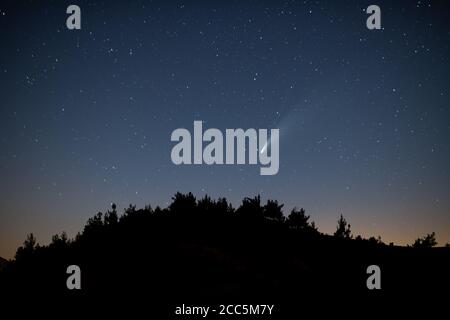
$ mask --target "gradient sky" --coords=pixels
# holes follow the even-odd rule
[[[285,203],[285,208],[304,207],[322,232],[332,233],[341,212],[351,224],[354,234],[381,236],[384,241],[405,244],[426,233],[435,231],[440,245],[450,242],[450,63],[450,9],[447,1],[239,1],[1,1],[0,10],[0,256],[11,258],[28,233],[33,232],[41,244],[48,243],[52,235],[65,230],[71,237],[81,230],[86,220],[100,210],[104,212],[114,201],[121,209],[131,203],[141,206],[146,204],[166,206],[176,191],[192,192],[196,195],[226,196],[236,206],[243,197],[260,194],[264,200],[270,197]],[[259,176],[259,165],[179,166],[172,164],[170,133],[177,128],[192,128],[194,120],[204,120],[203,128],[280,128],[280,170],[276,176]],[[381,7],[383,30],[371,31],[366,28],[366,7],[374,2]],[[82,30],[70,31],[65,27],[67,6],[72,3],[81,6]]]

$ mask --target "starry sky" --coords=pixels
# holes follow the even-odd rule
[[[341,212],[351,224],[353,233],[367,237],[380,235],[384,241],[404,245],[429,232],[435,231],[440,245],[450,242],[450,63],[450,5],[443,1],[190,1],[20,1],[0,2],[0,256],[11,258],[28,233],[33,232],[41,244],[49,243],[52,235],[65,230],[71,237],[80,231],[88,218],[116,203],[120,209],[130,204],[166,206],[176,191],[191,192],[200,197],[207,193],[213,197],[225,196],[236,206],[243,197],[261,194],[263,199],[274,198],[284,203],[286,211],[295,206],[304,207],[322,232],[332,233]],[[177,128],[193,129],[193,120],[203,120],[203,128],[280,128],[280,170],[276,176],[261,176],[256,165],[175,166],[171,161],[171,132]],[[382,30],[367,30],[365,8],[374,2],[381,7]],[[81,7],[81,30],[67,30],[66,9],[72,3]]]

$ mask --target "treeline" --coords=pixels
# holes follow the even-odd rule
[[[89,219],[83,229],[71,240],[65,232],[55,235],[49,245],[40,246],[33,234],[29,235],[12,260],[0,274],[0,287],[21,293],[36,289],[45,296],[50,294],[77,295],[66,287],[66,268],[71,265],[78,265],[82,271],[82,293],[99,297],[126,293],[138,298],[144,297],[153,301],[185,301],[192,298],[261,297],[261,299],[291,297],[293,292],[297,295],[321,295],[333,292],[366,292],[366,268],[374,263],[383,269],[383,289],[394,290],[426,290],[441,286],[450,266],[450,251],[446,248],[429,249],[436,245],[434,233],[424,236],[406,248],[383,243],[380,237],[366,239],[352,234],[351,226],[341,214],[333,235],[322,234],[305,210],[295,208],[285,215],[282,204],[275,200],[261,201],[260,196],[244,199],[236,209],[224,198],[212,199],[208,196],[198,199],[191,193],[176,193],[167,208],[146,206],[139,209],[131,205],[120,215],[115,204],[104,213],[100,212]]]
[[[212,227],[214,222],[221,222],[225,219],[244,224],[249,223],[253,224],[268,223],[285,227],[294,230],[301,231],[304,235],[317,236],[321,234],[315,224],[306,213],[304,209],[293,208],[286,217],[283,211],[283,205],[276,200],[269,200],[263,205],[259,195],[252,198],[244,198],[241,205],[236,209],[224,198],[212,199],[207,195],[197,200],[192,193],[183,194],[179,192],[172,197],[172,203],[166,208],[146,206],[141,209],[136,209],[136,206],[131,205],[124,210],[124,214],[119,215],[115,204],[112,204],[112,208],[104,213],[100,212],[88,220],[82,232],[77,234],[75,239],[69,239],[65,232],[53,236],[49,248],[61,248],[81,240],[85,237],[89,237],[97,232],[101,232],[118,224],[128,224],[132,222],[138,222],[141,218],[143,223],[148,218],[175,218],[186,224],[208,225]],[[341,239],[353,239],[357,241],[367,241],[374,244],[385,245],[380,236],[365,239],[360,235],[353,237],[350,225],[341,214],[333,236]],[[34,251],[45,247],[38,244],[32,232],[24,242],[23,246],[19,247],[15,256],[15,260],[20,260]],[[433,232],[413,241],[412,247],[422,248],[433,247],[437,245],[435,233]],[[390,246],[395,245],[390,242]]]

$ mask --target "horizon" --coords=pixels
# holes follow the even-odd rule
[[[309,213],[307,209],[301,206],[295,206],[287,208],[284,203],[280,202],[278,203],[284,205],[282,209],[283,215],[287,218],[291,210],[303,208],[306,214],[310,216],[310,222],[314,221],[319,232],[331,236],[336,230],[337,224],[340,214],[342,214],[347,221],[352,227],[352,237],[361,236],[365,239],[372,237],[376,238],[381,237],[381,239],[386,245],[392,242],[396,246],[403,246],[405,247],[412,244],[416,239],[426,235],[425,233],[421,234],[413,235],[411,239],[397,241],[384,238],[381,234],[376,234],[363,233],[356,231],[352,222],[344,213],[337,213],[333,227],[331,222],[327,221],[328,230],[324,230],[319,223],[315,220],[313,215]],[[13,250],[9,256],[0,254],[0,257],[8,260],[13,259],[17,249],[22,245],[28,234],[33,233],[39,245],[47,245],[52,242],[51,236],[61,234],[62,232],[66,232],[69,239],[74,239],[77,233],[82,231],[87,222],[88,219],[100,212],[104,213],[111,208],[112,204],[116,205],[117,212],[119,217],[123,215],[125,210],[131,205],[136,206],[136,209],[143,209],[148,205],[153,209],[158,207],[162,209],[167,209],[170,204],[169,200],[163,205],[148,203],[139,206],[135,204],[129,204],[125,206],[117,206],[117,203],[113,202],[108,206],[103,209],[91,214],[80,226],[77,230],[69,232],[65,230],[54,231],[48,239],[42,239],[34,232],[29,232],[25,234],[22,241],[14,248],[12,245]],[[440,241],[441,237],[436,233],[437,247],[444,247],[449,241]],[[193,194],[197,201],[208,195],[213,201],[224,197],[212,197],[206,193],[200,196]],[[230,201],[226,199],[232,206],[236,210],[242,203],[243,198],[236,203]],[[264,204],[268,200],[279,200],[270,198],[261,198],[261,203]],[[246,197],[251,198],[258,195],[247,195]],[[431,230],[427,234],[435,231]],[[171,197],[177,193],[175,192]],[[182,194],[187,194],[187,192]]]

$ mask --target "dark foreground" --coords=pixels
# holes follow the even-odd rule
[[[360,301],[368,305],[403,300],[427,302],[446,295],[450,287],[450,248],[420,248],[389,246],[375,240],[353,239],[345,235],[327,236],[317,231],[302,211],[286,219],[281,214],[281,206],[274,202],[261,207],[258,198],[245,200],[240,209],[234,210],[224,200],[214,201],[207,199],[197,201],[189,195],[177,195],[168,209],[136,209],[131,207],[120,218],[114,210],[90,219],[83,231],[72,241],[63,236],[55,236],[50,246],[37,246],[31,238],[18,251],[15,259],[0,274],[0,290],[14,299],[38,299],[63,306],[77,305],[77,311],[87,307],[104,307],[108,310],[127,309],[149,316],[159,314],[159,318],[192,319],[175,315],[176,307],[183,304],[195,306],[229,304],[274,304],[274,315],[302,314],[314,305],[326,306],[339,301]],[[369,290],[365,284],[369,275],[365,272],[369,265],[378,265],[381,270],[381,290]],[[81,290],[68,290],[66,284],[68,276],[66,270],[69,265],[78,265],[81,270]],[[316,309],[316,316],[324,310]]]

